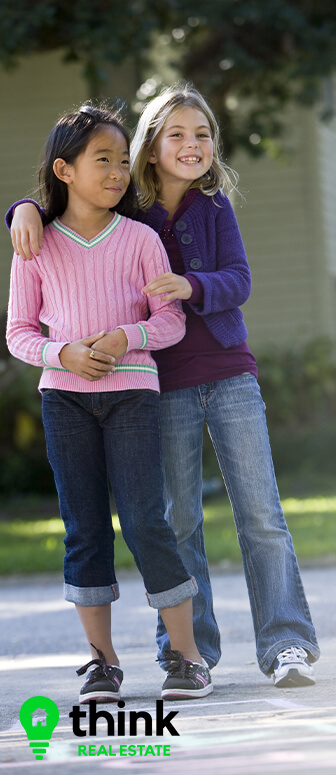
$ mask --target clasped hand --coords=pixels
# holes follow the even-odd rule
[[[125,332],[120,328],[108,333],[103,332],[68,344],[63,347],[59,355],[60,362],[64,368],[89,381],[96,381],[101,379],[114,370],[114,365],[125,353],[127,349],[127,338]]]

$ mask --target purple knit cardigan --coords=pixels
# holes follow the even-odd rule
[[[225,348],[240,344],[246,339],[248,334],[240,307],[248,299],[251,289],[251,275],[237,221],[231,205],[227,197],[219,191],[214,197],[206,196],[201,191],[183,214],[182,218],[176,221],[172,227],[178,242],[185,267],[188,276],[195,277],[202,284],[204,296],[203,303],[190,305],[197,314],[202,316],[210,331]],[[149,210],[139,212],[137,218],[159,233],[169,213],[156,201]]]

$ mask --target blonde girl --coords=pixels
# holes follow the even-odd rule
[[[150,298],[183,299],[186,316],[186,336],[177,344],[156,354],[161,386],[160,412],[165,479],[166,516],[177,537],[179,549],[187,566],[197,579],[200,592],[193,602],[195,637],[201,652],[212,667],[219,659],[219,635],[212,609],[212,598],[203,537],[203,516],[201,504],[203,428],[207,425],[233,509],[243,560],[256,636],[258,661],[262,672],[272,675],[277,686],[314,683],[312,662],[320,655],[302,584],[292,542],[281,507],[273,467],[263,404],[257,380],[256,362],[246,343],[247,332],[240,308],[250,294],[250,273],[238,226],[227,195],[236,184],[235,175],[221,160],[218,123],[204,98],[190,85],[177,86],[165,90],[146,106],[139,121],[131,147],[132,175],[138,194],[142,220],[158,232],[166,248],[172,269],[145,286],[144,291]],[[163,655],[168,639],[163,623],[159,620],[158,633],[159,654]]]

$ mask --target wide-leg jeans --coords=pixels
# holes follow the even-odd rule
[[[256,378],[250,374],[239,376],[198,386],[164,393],[160,398],[160,410],[166,505],[166,518],[176,535],[180,554],[190,574],[196,578],[199,591],[193,602],[195,640],[202,655],[212,668],[218,661],[221,653],[218,627],[214,616],[211,586],[203,536],[202,485],[202,446],[204,422],[208,428],[231,503],[241,550],[254,627],[258,662],[261,670],[266,674],[270,671],[273,661],[281,650],[293,645],[305,647],[312,662],[319,658],[319,650],[292,541],[281,506],[273,465],[265,416],[265,408]],[[157,637],[160,658],[169,642],[162,620],[159,618]]]
[[[149,603],[155,608],[171,607],[196,594],[198,587],[185,568],[178,554],[175,536],[164,517],[164,508],[159,423],[159,395],[152,390],[130,390],[111,392],[85,393],[57,390],[44,390],[42,396],[42,413],[49,460],[53,470],[59,498],[61,516],[66,528],[64,569],[65,599],[83,606],[102,605],[112,602],[119,594],[114,565],[114,535],[111,518],[108,479],[111,484],[116,503],[122,533],[142,575]]]

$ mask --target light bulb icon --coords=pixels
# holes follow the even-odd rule
[[[25,730],[36,760],[42,760],[48,746],[52,734],[59,720],[59,711],[57,706],[53,701],[46,697],[42,696],[34,696],[24,702],[20,710],[20,721]]]

